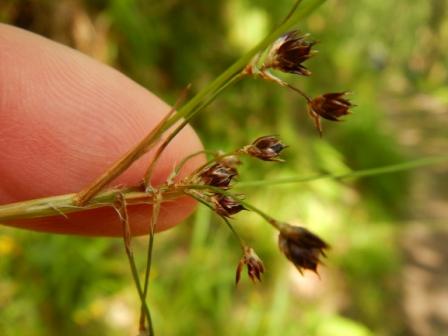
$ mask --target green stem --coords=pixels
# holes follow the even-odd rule
[[[151,220],[150,225],[148,245],[147,252],[147,256],[145,272],[143,292],[143,296],[145,299],[145,304],[148,290],[149,283],[150,273],[152,262],[152,255],[154,243],[155,231],[155,227],[157,223],[160,211],[160,207],[162,202],[162,197],[160,193],[157,193],[154,200]],[[140,325],[144,325],[144,305],[143,304],[141,308]],[[148,324],[150,335],[154,335],[154,331],[152,321],[148,320]]]
[[[242,205],[246,208],[253,211],[277,229],[280,229],[281,223],[280,223],[272,217],[256,207],[246,202],[239,196],[227,190],[224,190],[220,188],[207,185],[189,185],[188,188],[194,190],[206,190],[221,194],[227,196],[231,197]],[[186,191],[187,194],[191,195],[187,189]]]
[[[54,196],[2,205],[0,205],[0,223],[13,220],[37,218],[52,216],[64,216],[71,213],[91,210],[97,208],[113,206],[118,194],[123,194],[128,205],[145,204],[152,204],[154,195],[151,193],[136,191],[132,188],[124,188],[109,190],[98,194],[85,206],[73,206],[73,200],[76,195],[75,193],[57,196]],[[182,196],[182,190],[174,186],[163,193],[164,200],[172,200]]]
[[[442,155],[444,156],[429,157],[396,164],[380,167],[364,169],[359,170],[346,173],[322,174],[305,177],[292,177],[275,179],[258,181],[243,181],[238,183],[237,187],[254,187],[283,184],[309,182],[321,179],[328,179],[326,178],[343,180],[353,178],[366,177],[399,172],[436,164],[448,161],[448,155]]]
[[[195,113],[192,113],[182,121],[182,123],[178,126],[175,129],[163,142],[159,147],[154,157],[149,166],[145,175],[144,180],[145,186],[149,186],[150,182],[154,169],[162,154],[165,149],[169,144],[184,127],[189,124],[189,122],[193,117]],[[209,105],[215,98],[215,97],[229,86],[235,83],[243,77],[243,75],[239,74],[232,78],[215,92],[204,102],[197,108],[197,112],[201,111]]]
[[[114,205],[119,215],[119,217],[123,227],[123,240],[126,252],[130,266],[133,278],[135,284],[141,301],[142,307],[142,311],[146,317],[147,320],[150,327],[150,336],[154,335],[152,328],[152,321],[150,311],[147,305],[145,296],[144,296],[135,261],[132,246],[132,237],[130,228],[129,224],[129,220],[126,201],[123,194],[117,193],[115,203]],[[145,330],[144,325],[144,319],[143,321],[143,325],[140,326],[140,331]]]
[[[204,154],[214,155],[218,154],[214,151],[208,150],[200,150],[189,155],[184,158],[179,162],[170,175],[167,180],[168,185],[169,184],[173,183],[174,178],[178,175],[180,171],[187,162],[193,158],[199,155]]]
[[[53,216],[62,216],[70,213],[90,210],[96,208],[112,206],[116,199],[116,195],[121,192],[129,205],[138,204],[153,204],[153,193],[138,192],[131,188],[125,189],[116,189],[103,192],[94,197],[90,202],[88,206],[81,207],[73,206],[73,199],[76,194],[68,194],[12,203],[4,205],[0,205],[0,223],[6,222],[12,220],[35,218]],[[359,178],[410,170],[426,166],[434,165],[448,161],[448,154],[443,156],[429,157],[391,165],[380,167],[364,169],[347,173],[314,175],[306,177],[293,177],[259,181],[245,181],[238,182],[237,187],[254,187],[294,183],[300,183],[313,181],[327,178],[340,179]],[[179,197],[183,194],[182,188],[187,188],[187,186],[179,187],[173,186],[173,190],[170,190],[163,193],[163,197],[165,201],[175,199]],[[197,188],[207,189],[210,186],[199,185]]]
[[[244,253],[244,248],[246,245],[244,241],[238,233],[233,226],[228,220],[227,218],[220,216],[226,224],[238,241]],[[212,205],[211,205],[200,197],[191,192],[186,191],[185,194],[193,198],[213,211],[214,211],[214,209]]]

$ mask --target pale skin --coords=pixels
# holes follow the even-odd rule
[[[0,204],[4,204],[48,196],[78,192],[103,172],[116,160],[139,142],[169,110],[169,106],[147,90],[117,71],[69,48],[39,36],[11,26],[0,24]],[[2,223],[20,228],[56,233],[96,236],[122,236],[122,228],[115,210],[109,207],[99,209],[48,218]],[[165,150],[154,172],[152,183],[156,185],[164,180],[182,158],[201,149],[202,145],[195,132],[188,125]],[[163,230],[183,221],[194,209],[196,203],[185,197],[178,200],[164,204],[161,209],[157,230]],[[136,185],[141,181],[151,158],[151,152],[136,162],[110,185],[112,186]],[[151,216],[151,206],[140,205],[128,208],[132,233],[138,235],[147,233]],[[189,161],[180,174],[185,175],[203,162],[203,158],[198,157]]]

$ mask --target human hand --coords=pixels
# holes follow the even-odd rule
[[[0,204],[80,191],[141,140],[169,110],[168,106],[155,96],[117,71],[71,49],[36,35],[8,25],[0,24]],[[52,217],[3,223],[7,225],[34,230],[58,233],[100,236],[120,236],[122,231],[118,216],[112,207],[98,209]],[[189,154],[200,150],[202,146],[195,132],[187,126],[172,142],[164,152],[154,173],[153,183],[157,185],[167,177],[177,162]],[[164,230],[182,221],[193,211],[195,203],[186,197],[162,205],[157,230]],[[111,185],[136,185],[142,178],[151,158],[150,152],[137,161],[124,173]],[[151,211],[150,206],[138,205],[129,208],[131,230],[134,235],[147,233]],[[180,174],[186,174],[199,164],[201,158],[190,160]]]

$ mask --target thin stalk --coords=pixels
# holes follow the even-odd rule
[[[244,241],[241,237],[227,218],[220,216],[226,224],[235,237],[238,241],[244,253],[244,248],[246,245]],[[210,209],[214,212],[214,208],[208,203],[200,197],[191,192],[186,191],[185,194],[193,198]]]
[[[123,228],[123,238],[125,249],[127,255],[131,270],[134,282],[136,286],[141,302],[142,306],[142,310],[144,313],[148,322],[149,328],[149,336],[153,336],[154,332],[152,328],[152,321],[150,311],[147,305],[140,281],[137,268],[134,257],[133,253],[132,244],[132,237],[129,224],[129,219],[126,206],[126,201],[122,194],[117,194],[116,201],[117,206],[116,208],[118,212]],[[140,330],[145,330],[143,324],[143,329]]]
[[[156,193],[154,200],[150,225],[148,244],[147,253],[147,258],[146,262],[144,282],[143,291],[143,296],[146,300],[148,289],[149,283],[150,273],[152,262],[152,255],[154,243],[155,231],[155,227],[157,223],[160,211],[160,207],[162,202],[162,197],[160,193]],[[145,319],[144,308],[143,304],[141,308],[140,321],[140,327],[144,326]],[[148,320],[149,329],[153,331],[153,327],[152,323]]]
[[[307,102],[308,103],[310,103],[312,99],[304,92],[300,89],[296,87],[295,87],[290,84],[286,82],[284,82],[286,87],[300,94]]]
[[[287,15],[283,20],[280,25],[284,23],[289,20],[289,19],[295,12],[300,4],[301,4],[302,0],[297,0],[293,6],[290,11]]]
[[[237,154],[238,150],[235,151],[230,153],[222,154],[224,155],[219,155],[207,161],[203,164],[194,170],[191,174],[191,176],[196,176],[194,175],[198,174],[210,165],[220,161],[221,160],[227,157]]]
[[[287,88],[301,95],[307,102],[308,103],[310,103],[312,99],[303,91],[301,89],[297,88],[290,84],[276,77],[269,72],[264,70],[263,70],[258,73],[260,77],[268,81],[273,82],[279,85]]]
[[[170,111],[159,123],[159,124],[144,137],[137,146],[130,150],[110,167],[101,175],[89,185],[81,191],[77,193],[72,203],[80,207],[85,204],[109,183],[117,177],[124,171],[134,162],[152,148],[160,137],[161,133],[160,131],[169,119],[171,115],[175,110],[174,106]]]
[[[156,153],[149,166],[144,176],[144,183],[145,187],[148,191],[152,189],[151,184],[151,179],[155,168],[157,163],[161,156],[161,155],[165,149],[169,144],[175,137],[185,126],[189,124],[190,119],[188,118],[183,120],[181,124],[168,136],[158,148]]]
[[[162,153],[169,144],[176,136],[189,122],[195,114],[193,111],[193,113],[185,117],[181,124],[167,137],[159,147],[146,172],[144,178],[144,182],[145,186],[150,186],[150,181],[154,170],[156,165],[160,158]],[[219,94],[229,86],[235,83],[239,80],[245,75],[241,74],[238,74],[233,77],[227,82],[223,85],[215,92],[204,102],[197,108],[198,112],[206,108],[216,97]]]
[[[167,184],[169,184],[173,183],[174,178],[178,175],[180,171],[187,162],[193,158],[199,155],[204,154],[216,155],[216,151],[204,150],[200,150],[189,155],[182,159],[176,166],[170,175],[167,180]]]
[[[227,196],[231,197],[242,205],[248,209],[253,211],[277,229],[281,229],[281,223],[278,222],[272,217],[256,207],[246,202],[239,196],[227,190],[224,190],[218,187],[211,186],[207,185],[189,185],[188,188],[194,190],[207,190]],[[188,194],[188,189],[186,189],[186,193]]]
[[[448,161],[448,155],[442,155],[444,156],[428,157],[414,160],[386,166],[358,170],[346,173],[333,173],[314,175],[303,177],[292,177],[275,179],[258,181],[243,181],[238,183],[238,187],[254,187],[295,183],[309,182],[321,179],[333,179],[342,180],[354,178],[366,177],[394,173],[415,169],[421,167],[433,165]]]

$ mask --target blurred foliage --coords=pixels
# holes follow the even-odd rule
[[[409,335],[400,304],[400,272],[403,262],[397,242],[403,229],[401,223],[409,217],[410,192],[414,181],[410,173],[396,173],[346,182],[322,180],[309,183],[268,187],[261,191],[244,189],[250,201],[278,218],[305,225],[320,233],[332,246],[327,265],[321,269],[321,280],[311,274],[301,277],[279,254],[272,230],[250,212],[237,216],[236,226],[265,262],[267,273],[262,284],[254,286],[244,277],[239,287],[234,286],[234,268],[240,256],[238,246],[218,219],[201,207],[187,223],[157,237],[154,269],[149,298],[158,334],[163,335],[297,335],[327,336]],[[318,40],[319,55],[307,63],[314,74],[311,78],[286,78],[313,95],[329,91],[351,90],[357,107],[345,123],[336,124],[324,123],[325,137],[319,138],[307,116],[303,100],[279,87],[249,79],[229,89],[193,122],[207,149],[232,149],[264,134],[279,134],[290,147],[286,154],[287,164],[275,165],[246,161],[240,178],[250,180],[313,174],[319,172],[341,172],[396,163],[431,151],[419,145],[427,132],[442,134],[440,129],[434,128],[425,113],[437,113],[448,101],[448,59],[445,51],[448,38],[447,4],[445,0],[434,0],[416,3],[412,0],[330,0],[298,27]],[[193,82],[193,93],[210,81],[282,19],[294,1],[288,0],[145,1],[141,0],[3,0],[0,5],[0,20],[38,33],[75,48],[115,67],[168,101],[173,102],[183,87]],[[0,238],[0,335],[135,335],[139,307],[121,241],[58,236],[2,228]],[[144,256],[145,239],[136,239],[137,256]]]

